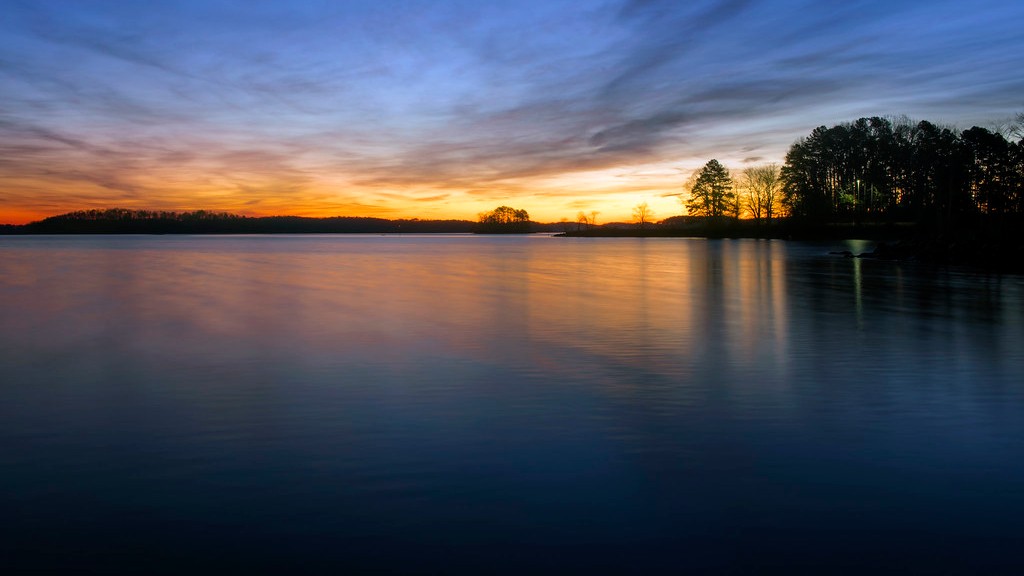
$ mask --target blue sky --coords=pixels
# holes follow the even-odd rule
[[[574,219],[577,210],[601,211],[603,220],[627,219],[632,206],[647,200],[658,219],[682,212],[677,195],[689,173],[714,157],[736,171],[753,164],[782,161],[788,146],[814,128],[873,115],[901,115],[959,126],[995,126],[1024,111],[1024,2],[1010,1],[643,1],[586,2],[534,1],[167,1],[163,2],[0,0],[0,222],[14,222],[81,208],[219,209],[250,214],[332,214],[471,218],[501,203],[527,209],[536,220]]]

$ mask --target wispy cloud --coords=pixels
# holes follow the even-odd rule
[[[815,126],[870,114],[906,114],[957,123],[995,122],[1019,111],[1024,80],[1019,73],[1024,44],[1015,24],[1024,18],[1024,4],[983,0],[967,9],[961,2],[862,1],[839,5],[801,0],[747,0],[482,3],[459,0],[443,4],[294,2],[287,5],[228,1],[102,5],[43,0],[10,3],[0,31],[0,206],[56,205],[58,197],[94,205],[129,203],[189,207],[205,202],[298,212],[357,208],[392,213],[424,211],[436,204],[451,214],[471,217],[488,199],[550,198],[551,210],[572,208],[572,194],[585,196],[590,207],[599,197],[643,193],[668,198],[675,194],[671,173],[638,182],[611,175],[669,163],[691,168],[714,156],[738,165],[780,160],[789,144]],[[606,173],[611,180],[568,186],[570,175]]]

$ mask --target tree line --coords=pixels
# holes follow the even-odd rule
[[[979,127],[958,131],[929,122],[871,117],[829,127],[820,126],[790,147],[783,166],[769,165],[746,168],[739,179],[732,178],[728,170],[716,160],[709,161],[688,183],[689,195],[684,201],[690,215],[711,217],[744,216],[760,221],[787,214],[793,220],[822,223],[849,222],[914,222],[923,230],[946,230],[983,225],[1000,229],[1020,220],[1024,212],[1024,139],[1019,128],[1011,127],[1007,132],[1018,137],[1017,141],[1010,140],[1001,132]]]
[[[827,128],[821,126],[790,148],[783,171],[786,197],[795,215],[815,218],[892,219],[913,221],[928,227],[946,228],[975,222],[980,214],[993,223],[1001,222],[1007,214],[1024,214],[1024,140],[1010,141],[1001,133],[978,127],[960,132],[925,121],[914,123],[875,117]]]
[[[401,233],[472,232],[475,226],[473,222],[461,220],[428,220],[412,219],[392,220],[368,217],[334,217],[318,218],[291,216],[251,217],[227,213],[200,210],[185,212],[137,210],[115,208],[111,209],[75,211],[47,218],[21,226],[10,226],[5,230],[0,228],[0,233],[21,234],[238,234],[265,233]]]
[[[346,216],[326,217],[279,216],[253,217],[228,213],[202,210],[181,212],[142,210],[119,208],[80,210],[50,217],[23,225],[0,225],[0,234],[242,234],[361,233],[486,233],[559,232],[565,229],[561,223],[539,223],[530,221],[527,211],[504,206],[483,214],[477,222],[467,220],[391,219]]]
[[[721,219],[726,217],[739,218],[746,216],[754,220],[755,224],[770,223],[778,217],[789,213],[782,200],[783,184],[780,167],[776,164],[749,167],[743,170],[739,179],[734,179],[727,168],[716,160],[711,160],[698,172],[693,175],[687,186],[690,192],[689,197],[682,199],[689,215]]]

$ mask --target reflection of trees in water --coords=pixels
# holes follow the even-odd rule
[[[558,371],[559,377],[590,382],[593,386],[614,388],[617,394],[665,394],[666,401],[704,402],[709,394],[733,393],[726,389],[739,386],[767,391],[783,389],[785,382],[776,376],[786,365],[789,346],[784,243],[768,241],[653,241],[648,239],[616,243],[614,250],[586,251],[592,258],[570,263],[565,269],[566,283],[561,286],[531,286],[531,337],[551,359],[550,364],[571,366],[567,372]]]
[[[691,275],[702,280],[700,297],[695,300],[694,315],[700,319],[701,354],[694,358],[712,379],[729,380],[743,373],[755,378],[749,385],[765,386],[782,385],[771,377],[786,361],[789,340],[788,327],[784,245],[779,241],[721,240],[706,242],[706,250],[701,260],[693,263]]]

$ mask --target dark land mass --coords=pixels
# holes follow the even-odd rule
[[[689,237],[712,238],[750,238],[812,240],[834,240],[857,239],[892,241],[913,238],[919,235],[919,228],[912,223],[904,222],[857,223],[851,222],[819,223],[787,218],[775,219],[770,225],[753,221],[724,216],[713,217],[674,216],[657,223],[648,223],[643,225],[616,223],[599,226],[581,226],[558,235],[577,237]]]
[[[841,253],[837,256],[920,262],[928,264],[962,266],[1001,272],[1024,273],[1024,221],[1001,221],[999,226],[988,226],[984,221],[954,229],[932,230],[910,222],[841,222],[819,223],[793,218],[776,219],[770,225],[727,217],[701,217],[679,216],[644,225],[613,223],[597,226],[580,226],[573,223],[528,223],[502,228],[465,220],[388,219],[364,217],[339,217],[317,218],[290,216],[253,217],[203,211],[180,213],[110,209],[72,212],[23,225],[0,225],[0,234],[13,235],[38,234],[293,234],[322,233],[331,234],[360,233],[364,234],[503,233],[546,232],[568,237],[656,237],[753,238],[822,241],[859,239],[876,241],[873,251],[859,254]]]
[[[1015,218],[1003,219],[999,226],[987,225],[983,218],[973,225],[955,228],[935,229],[909,222],[846,222],[816,223],[798,219],[779,219],[770,225],[729,218],[708,218],[679,216],[641,227],[617,225],[583,227],[558,234],[567,237],[639,237],[750,238],[816,241],[835,241],[851,239],[875,241],[873,251],[857,254],[842,251],[839,256],[896,261],[917,262],[933,265],[960,266],[999,272],[1024,273],[1024,219]]]
[[[322,233],[465,233],[482,232],[480,223],[464,220],[389,219],[365,217],[334,217],[318,218],[290,216],[249,217],[226,213],[195,211],[182,213],[119,209],[108,209],[71,212],[22,225],[0,225],[0,234],[267,234]],[[529,232],[551,232],[564,230],[561,224],[530,223]]]

